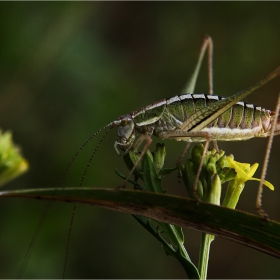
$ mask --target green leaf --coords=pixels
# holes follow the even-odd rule
[[[169,174],[178,169],[177,165],[176,167],[172,168],[165,168],[160,170],[158,174],[161,178],[162,177]]]
[[[162,243],[165,253],[174,257],[178,260],[185,270],[189,278],[196,279],[200,277],[197,269],[188,255],[184,246],[184,235],[181,227],[145,218],[145,217],[137,215],[133,215],[136,220],[147,230]],[[136,168],[138,175],[144,182],[144,189],[161,194],[165,192],[162,187],[162,177],[159,175],[161,172],[166,154],[165,146],[162,144],[157,144],[155,153],[152,154],[148,149],[145,154],[144,154],[139,164]],[[133,164],[139,159],[139,154],[136,152],[130,152],[126,159],[126,163],[130,170],[133,168]],[[168,169],[173,171],[178,168]],[[156,228],[152,224],[157,224]],[[122,177],[122,174],[117,174]]]
[[[162,188],[161,181],[161,177],[160,179],[155,168],[152,155],[148,150],[147,152],[143,157],[142,161],[143,171],[143,179],[146,190],[153,191],[159,193],[163,193],[166,191]]]
[[[14,191],[6,191],[0,192],[0,198],[15,197],[24,197],[28,198],[81,203],[93,205],[102,207],[116,211],[144,216],[150,218],[163,222],[172,224],[217,235],[245,245],[276,257],[280,259],[280,223],[269,219],[264,219],[259,216],[244,212],[210,204],[201,201],[197,206],[197,201],[181,197],[163,194],[126,190],[87,188],[52,188],[48,189],[37,189]]]
[[[161,227],[163,230],[162,232],[166,234],[170,239],[174,246],[178,247],[184,243],[184,236],[182,230],[182,228],[178,226],[173,225],[160,222],[157,223],[161,226]]]
[[[129,182],[134,185],[134,187],[138,189],[143,190],[144,188],[142,185],[137,182],[130,179],[128,179],[128,183]],[[122,173],[116,168],[115,169],[115,173],[123,179],[126,180],[126,176]]]
[[[199,279],[200,277],[198,271],[196,267],[191,261],[183,246],[180,246],[180,247],[176,249],[168,243],[165,239],[160,233],[152,224],[149,219],[146,218],[142,216],[137,215],[133,215],[134,218],[147,230],[157,239],[162,243],[163,247],[164,250],[166,254],[174,257],[178,260],[185,270],[187,274],[190,279]],[[165,227],[169,228],[168,230],[171,236],[173,235],[172,232],[175,232],[180,228],[181,233],[182,235],[182,231],[180,227],[179,227],[168,224],[163,223],[159,223]],[[172,237],[176,244],[178,239]]]

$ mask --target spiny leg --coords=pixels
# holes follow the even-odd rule
[[[152,142],[152,138],[147,134],[142,134],[138,139],[135,145],[134,146],[138,147],[145,139],[146,141],[146,143],[140,155],[136,161],[133,167],[128,175],[126,179],[120,188],[122,189],[126,188],[126,184],[127,184],[129,179],[132,175],[135,170],[143,157],[147,151]]]
[[[262,208],[261,199],[262,199],[263,185],[265,177],[267,170],[268,163],[271,149],[274,136],[274,133],[278,119],[280,107],[280,94],[279,92],[278,98],[277,107],[276,105],[274,120],[271,129],[271,134],[270,134],[268,143],[265,156],[264,162],[262,170],[261,180],[259,185],[257,197],[256,202],[256,208],[258,212],[263,218],[267,218],[268,216]]]
[[[181,165],[186,153],[187,153],[187,151],[189,148],[191,144],[191,143],[188,142],[185,146],[184,150],[182,151],[178,160],[176,164],[176,166],[180,166]]]
[[[211,37],[209,36],[205,36],[201,49],[197,64],[189,82],[188,83],[185,89],[185,92],[188,93],[193,94],[194,92],[195,87],[197,79],[201,66],[206,50],[208,50],[207,57],[208,57],[207,62],[208,60],[208,94],[211,95],[213,94],[213,42]],[[205,134],[206,136],[206,141],[199,168],[196,175],[193,188],[194,188],[194,194],[198,199],[197,192],[197,185],[205,157],[207,151],[209,146],[210,140],[209,134]],[[177,162],[178,167],[180,165],[191,143],[187,143],[180,157]],[[214,148],[215,148],[217,152],[219,151],[218,144],[217,146],[217,141],[213,141]]]
[[[174,134],[170,134],[166,133],[167,137],[174,138],[183,138],[177,133],[181,133],[185,132],[185,137],[191,137],[192,133],[198,133],[209,124],[214,120],[239,101],[244,98],[250,94],[255,90],[259,88],[271,80],[280,75],[280,67],[278,67],[263,79],[258,82],[254,85],[243,91],[242,91],[224,99],[222,99],[217,102],[208,104],[208,106],[197,111],[185,120],[181,126],[180,131],[176,131],[172,132]],[[201,136],[207,138],[207,134],[206,136]]]
[[[207,36],[208,48],[208,93],[209,95],[213,95],[214,90],[213,83],[213,51],[214,47],[213,43],[212,38]],[[219,152],[219,149],[218,144],[216,140],[213,140],[213,145],[216,151]],[[209,142],[208,144],[210,144]],[[205,145],[206,147],[206,144]],[[206,152],[205,153],[206,155]]]
[[[211,95],[213,95],[213,43],[212,38],[207,36],[209,44],[207,45],[209,46],[208,49],[208,83],[209,89],[208,93]]]
[[[209,95],[213,95],[213,42],[211,38],[207,36],[208,46],[208,93]],[[216,151],[219,152],[218,144],[216,140],[213,140],[213,145]],[[206,152],[205,153],[206,155]]]
[[[208,94],[211,95],[213,94],[213,42],[211,37],[207,35],[204,38],[197,63],[193,73],[190,79],[187,84],[183,93],[189,93],[193,95],[196,84],[198,75],[200,71],[202,62],[205,55],[206,50],[208,50],[207,56],[208,68]],[[176,164],[178,167],[182,162],[184,157],[191,143],[187,143]],[[217,151],[218,151],[218,146],[216,141],[213,141],[214,146]]]
[[[212,37],[207,37],[208,39],[209,44],[207,45],[209,46],[208,49],[208,93],[209,95],[213,95],[213,42],[211,38]],[[219,152],[218,144],[216,140],[213,140],[213,145],[217,153],[218,152]],[[206,155],[206,152],[205,153]]]
[[[213,94],[213,73],[212,64],[213,58],[212,60],[213,54],[213,43],[211,37],[207,36],[205,36],[201,49],[197,63],[194,71],[191,77],[185,87],[184,86],[183,94],[188,93],[192,94],[194,91],[197,79],[201,66],[206,51],[208,48],[208,76],[209,90],[209,94]]]
[[[182,182],[181,181],[182,176],[179,168],[178,168],[182,163],[185,156],[191,144],[189,141],[185,146],[184,150],[181,152],[180,156],[177,161],[176,164],[176,166],[178,169],[177,173],[178,183]]]
[[[203,153],[201,159],[199,167],[196,174],[195,181],[194,179],[193,193],[197,200],[201,200],[200,199],[198,196],[197,190],[197,186],[199,179],[199,178],[202,168],[205,158],[206,154],[208,150],[211,139],[211,138],[208,133],[208,136],[205,135],[206,139],[206,141],[204,147]]]
[[[137,139],[133,145],[133,149],[137,150],[141,144],[146,138],[147,134],[141,134]]]
[[[209,144],[211,140],[211,136],[209,133],[205,132],[192,132],[176,130],[177,131],[167,132],[163,132],[159,134],[159,138],[160,137],[164,139],[181,138],[189,138],[198,137],[205,138],[205,144],[203,152],[200,163],[194,182],[193,189],[193,193],[197,200],[200,200],[197,193],[197,185],[201,171],[206,154],[207,150],[208,150]]]

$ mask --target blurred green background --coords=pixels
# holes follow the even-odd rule
[[[100,128],[122,115],[154,102],[180,93],[194,67],[205,34],[211,35],[214,42],[214,94],[228,96],[246,88],[265,76],[280,64],[280,2],[111,2],[26,3],[2,2],[0,8],[0,125],[3,130],[12,130],[15,142],[19,144],[30,164],[30,172],[6,185],[5,189],[16,189],[54,187],[67,164],[76,151],[87,138]],[[166,256],[159,243],[129,215],[88,206],[78,206],[71,239],[66,274],[66,278],[186,278],[185,272],[175,259]],[[1,231],[0,246],[0,278],[15,278],[47,202],[7,198],[1,199],[0,208]],[[72,205],[63,203],[53,203],[33,249],[24,278],[60,278],[62,274],[66,243],[71,216]],[[217,237],[212,246],[208,278],[280,278],[279,260],[254,250]],[[122,182],[114,172],[116,165],[123,173],[127,172],[122,160],[114,151],[115,132],[111,132],[105,140],[93,161],[83,186],[106,187],[116,187]],[[272,219],[280,220],[279,159],[280,155],[279,138],[275,138],[267,178],[276,187],[274,194],[265,188],[262,205]],[[221,143],[220,148],[225,149],[228,154],[233,153],[239,162],[263,162],[267,139],[255,139],[242,142]],[[280,90],[280,78],[276,78],[245,100],[273,110]],[[90,155],[98,141],[98,136],[82,152],[70,170],[63,185],[74,187],[78,185]],[[237,208],[253,212],[258,183],[251,181],[245,189]],[[193,261],[197,264],[200,232],[185,230],[187,248]],[[167,148],[167,166],[173,167],[185,143],[165,141]],[[166,180],[167,192],[187,195],[175,175]],[[207,70],[204,66],[195,91],[207,93]]]

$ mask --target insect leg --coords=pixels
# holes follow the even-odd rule
[[[184,86],[183,94],[188,93],[192,94],[194,91],[197,79],[201,66],[205,53],[208,47],[208,76],[209,90],[209,94],[213,94],[213,77],[212,72],[213,74],[212,67],[213,47],[213,43],[211,37],[207,36],[205,36],[201,49],[197,63],[194,71],[191,77],[185,87]]]
[[[149,134],[141,134],[136,143],[137,144],[133,146],[136,147],[134,146],[138,147],[142,142],[142,141],[146,140],[146,143],[140,155],[136,161],[133,167],[128,175],[126,179],[122,185],[121,188],[126,188],[126,184],[127,184],[129,179],[132,175],[136,168],[140,162],[142,158],[145,154],[152,142],[152,139]]]
[[[150,135],[146,134],[141,134],[138,138],[133,145],[133,148],[137,150],[139,146],[140,146],[143,141],[147,139],[146,137]]]
[[[181,164],[182,162],[189,147],[190,147],[191,143],[188,142],[185,146],[185,147],[180,156],[176,164],[176,166],[182,165]]]
[[[207,35],[204,38],[197,63],[193,73],[190,79],[184,89],[184,93],[188,93],[193,94],[195,88],[198,75],[200,71],[201,66],[206,50],[208,50],[207,56],[208,66],[208,94],[212,95],[213,93],[213,42],[211,37]],[[184,157],[191,143],[187,143],[176,164],[178,166],[181,164]],[[217,141],[213,141],[216,150],[218,151]]]
[[[211,37],[207,36],[206,35],[205,40],[208,44],[208,93],[209,95],[213,95],[213,42]],[[218,146],[217,141],[213,140],[213,145],[216,151],[219,152],[219,150]],[[204,151],[204,154],[206,154],[206,151]],[[203,159],[204,161],[204,158]]]
[[[262,197],[263,185],[265,177],[267,170],[268,162],[272,145],[273,140],[274,136],[274,133],[278,119],[280,107],[280,94],[279,92],[277,105],[275,111],[275,117],[272,125],[271,132],[268,143],[265,156],[262,172],[261,179],[258,191],[256,202],[256,208],[259,213],[263,218],[267,218],[267,214],[265,212],[262,208],[261,201]]]
[[[213,42],[211,37],[207,36],[206,36],[205,40],[206,39],[208,43],[208,93],[209,95],[213,95]],[[216,140],[213,140],[213,145],[216,151],[219,152],[219,150],[218,145]]]
[[[199,167],[194,181],[193,192],[194,194],[197,199],[198,201],[199,199],[197,192],[197,186],[200,174],[202,169],[203,163],[205,159],[206,153],[208,150],[211,139],[210,135],[208,134],[209,135],[204,137],[206,137],[206,141],[204,147],[203,153],[201,159]]]
[[[197,79],[201,66],[206,51],[208,48],[208,88],[209,86],[208,92],[211,96],[213,93],[213,42],[211,36],[205,36],[201,49],[197,64],[193,73],[190,79],[185,88],[185,93],[194,93],[194,91]],[[195,179],[193,189],[194,196],[198,199],[197,190],[197,185],[201,171],[205,156],[209,146],[210,140],[209,134],[203,133],[202,137],[206,137],[206,141],[200,164]],[[187,143],[177,162],[178,167],[180,165],[191,143]],[[218,146],[216,141],[213,141],[213,145],[218,152]],[[200,133],[194,135],[192,132],[191,135],[196,136],[202,135]],[[172,134],[170,134],[169,138],[172,138]],[[184,133],[185,135],[188,133]]]
[[[201,171],[204,160],[211,140],[211,136],[209,133],[205,132],[193,132],[183,131],[175,130],[177,131],[167,132],[163,132],[159,134],[159,138],[160,137],[163,139],[181,138],[185,138],[200,137],[205,139],[205,144],[203,152],[200,163],[194,182],[193,189],[193,193],[195,197],[199,200],[199,198],[197,194],[197,185]]]

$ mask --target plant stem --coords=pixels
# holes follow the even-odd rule
[[[208,264],[210,249],[211,242],[214,240],[215,236],[210,234],[202,233],[201,242],[199,259],[198,270],[200,275],[200,279],[201,279],[205,280],[207,277]]]
[[[235,180],[231,180],[228,185],[226,195],[222,204],[225,207],[235,209],[236,206],[238,202],[240,196],[244,188],[244,184],[240,184]]]

